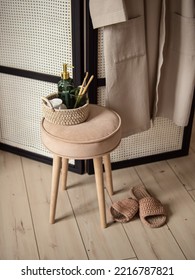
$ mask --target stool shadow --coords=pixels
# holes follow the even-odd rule
[[[60,222],[60,221],[72,218],[74,218],[74,219],[78,217],[86,214],[87,213],[94,213],[99,211],[98,205],[94,205],[94,201],[90,201],[92,202],[87,202],[87,207],[86,209],[86,205],[82,204],[79,208],[75,208],[73,211],[73,212],[66,213],[62,216],[61,217],[57,217],[55,220],[55,222]]]
[[[55,223],[57,223],[63,220],[65,220],[71,215],[66,216],[68,215],[63,215],[65,216],[62,216],[58,218],[55,219]]]
[[[119,188],[121,189],[115,190],[115,187],[114,190],[113,195],[115,195],[121,193],[119,194],[125,193],[123,194],[127,197],[125,198],[130,197],[130,191],[131,187],[126,185],[122,186]]]
[[[68,184],[67,184],[66,188],[66,192],[68,190],[79,186],[79,181],[78,183]],[[63,189],[62,191],[64,191]]]
[[[55,219],[55,223],[69,219],[74,217],[74,214],[72,213],[67,213],[69,214],[64,214],[64,215]]]

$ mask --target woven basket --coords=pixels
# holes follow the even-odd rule
[[[51,103],[47,100],[50,100],[54,98],[58,98],[58,93],[48,95],[45,99],[45,97],[42,98],[43,102],[42,103],[42,109],[44,118],[48,121],[55,124],[62,125],[75,125],[83,122],[88,118],[89,112],[89,102],[84,105],[78,108],[72,109],[54,109]]]

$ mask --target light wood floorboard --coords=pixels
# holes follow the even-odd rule
[[[191,259],[195,260],[195,135],[193,129],[189,156],[117,170],[113,171],[114,194],[111,198],[105,190],[108,226],[105,230],[100,228],[96,189],[94,175],[80,175],[69,172],[68,176],[67,191],[62,191],[61,186],[59,190],[56,217],[56,224],[49,225],[49,209],[51,178],[51,166],[5,152],[0,150],[0,259],[105,259]],[[157,229],[150,229],[142,224],[138,215],[129,223],[123,224],[113,222],[109,211],[112,202],[129,197],[131,187],[140,184],[144,184],[150,193],[160,200],[165,205],[168,215],[168,221],[166,225]]]
[[[107,212],[107,218],[109,225],[105,230],[100,228],[99,214],[94,176],[78,176],[71,176],[70,181],[70,186],[74,186],[68,188],[69,195],[78,223],[79,228],[85,244],[89,259],[121,259],[134,258],[135,254],[129,241],[128,237],[125,232],[121,224],[117,224],[113,226],[110,225],[111,220],[108,210]],[[110,208],[111,201],[105,189],[107,210]],[[120,244],[116,241],[120,241]]]
[[[185,257],[181,251],[176,241],[167,226],[162,227],[157,229],[151,229],[143,225],[137,215],[134,220],[129,223],[123,225],[126,231],[133,247],[136,253],[137,259],[184,259]],[[147,166],[142,166],[140,172],[136,172],[135,168],[129,168],[122,170],[117,170],[117,172],[113,172],[114,174],[114,180],[117,184],[118,188],[117,189],[118,193],[114,196],[114,200],[122,199],[130,196],[130,189],[131,187],[145,183],[145,181],[149,176],[146,171],[143,177],[144,179],[141,178],[140,174],[145,172],[143,168]],[[157,183],[153,186],[155,189],[155,196],[161,200],[166,204],[166,199],[164,202],[163,197],[165,195],[162,195]],[[124,191],[120,192],[120,174],[123,179],[123,190]],[[149,184],[145,187],[150,191],[150,186]]]
[[[143,166],[136,167],[143,182],[148,190],[156,197],[166,206],[168,215],[168,220],[167,224],[164,228],[168,228],[175,239],[184,255],[188,259],[195,259],[195,225],[194,221],[195,213],[195,205],[194,201],[184,187],[178,178],[166,162],[161,162],[159,163],[155,163]],[[163,246],[167,243],[163,243],[162,242]],[[171,256],[171,249],[169,253]],[[180,255],[177,256],[180,258]]]
[[[32,213],[32,217],[34,224],[40,256],[41,259],[87,259],[87,255],[79,231],[68,196],[66,191],[59,192],[56,215],[57,219],[55,224],[49,224],[49,206],[50,196],[51,174],[51,166],[41,164],[31,160],[23,158],[24,175],[25,177],[29,198],[30,205]]]
[[[36,239],[33,227],[33,223],[31,215],[26,189],[23,173],[21,162],[21,158],[15,155],[3,152],[0,151],[0,259],[38,259],[39,257],[36,243]]]

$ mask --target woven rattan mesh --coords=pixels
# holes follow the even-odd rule
[[[71,21],[71,0],[57,0],[53,1],[47,0],[16,0],[8,1],[4,0],[0,2],[0,22],[1,26],[0,47],[0,65],[21,69],[59,76],[62,69],[62,63],[72,64],[72,44]],[[50,83],[4,74],[0,74],[0,138],[0,142],[29,151],[50,157],[50,153],[45,149],[41,142],[40,133],[40,123],[42,115],[42,107],[41,97],[53,92],[57,91],[57,85]]]
[[[45,148],[41,141],[40,126],[41,121],[42,117],[42,104],[41,97],[46,96],[48,92],[52,92],[56,91],[56,85],[52,83],[45,82],[19,77],[4,74],[0,74],[1,93],[0,112],[0,123],[1,137],[0,142],[19,148],[42,155],[49,157],[51,157],[51,153]],[[74,160],[71,160],[70,163],[74,165]]]
[[[0,51],[2,55],[0,57],[0,65],[22,69],[55,75],[59,75],[62,69],[62,63],[65,62],[71,65],[72,61],[71,15],[71,0],[57,0],[53,1],[45,0],[27,0],[23,1],[19,0],[14,0],[8,1],[4,0],[0,2],[0,23],[1,27],[0,46]]]
[[[98,67],[97,71],[98,75],[98,78],[105,78],[105,66],[104,55],[103,48],[104,50],[103,39],[103,28],[99,28],[98,31]]]
[[[1,134],[1,142],[20,148],[48,156],[50,154],[44,147],[41,142],[40,133],[40,126],[42,115],[42,107],[41,96],[47,95],[49,91],[50,92],[54,92],[56,89],[56,85],[50,83],[33,80],[4,74],[0,74],[1,93],[0,112]]]

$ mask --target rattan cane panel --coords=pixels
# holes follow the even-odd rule
[[[105,78],[105,65],[104,54],[104,50],[103,33],[103,28],[99,28],[98,31],[98,65],[97,72],[98,78]]]
[[[45,96],[52,92],[56,91],[57,85],[50,83],[33,80],[4,74],[0,74],[0,85],[1,83],[0,92],[1,99],[0,106],[0,117],[1,137],[0,141],[6,144],[39,154],[47,156],[52,156],[45,148],[41,143],[40,130],[40,124],[42,116],[41,96]]]
[[[166,152],[180,150],[182,147],[183,136],[184,128],[176,125],[168,119],[164,118],[156,118],[152,127],[148,130],[141,133],[136,134],[129,137],[123,138],[120,145],[115,151],[111,153],[111,161],[114,162],[137,158],[164,153]],[[98,87],[98,104],[105,106],[105,87]]]
[[[59,76],[62,69],[62,63],[72,64],[72,46],[71,23],[71,0],[57,0],[53,1],[43,0],[27,0],[23,1],[19,0],[0,0],[0,23],[1,27],[0,46],[1,57],[0,58],[0,65],[16,68]]]

